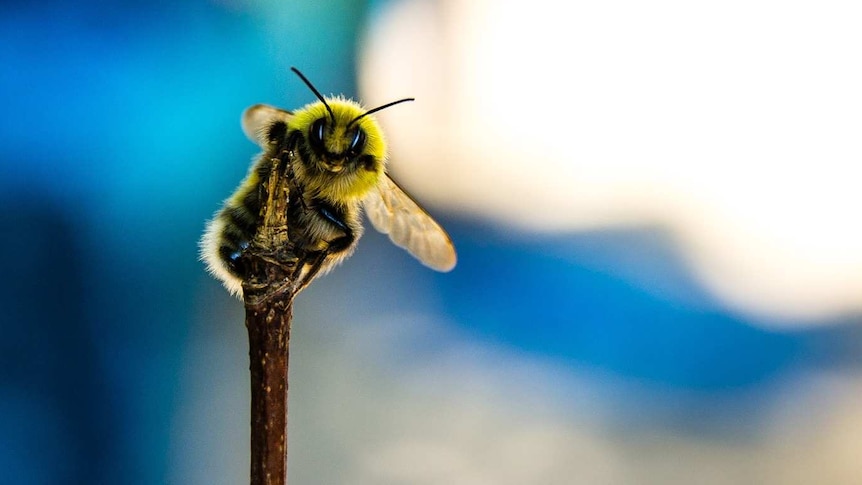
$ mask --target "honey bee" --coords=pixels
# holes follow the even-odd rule
[[[200,243],[201,257],[208,269],[233,294],[242,297],[242,282],[246,278],[239,258],[253,239],[259,224],[261,204],[261,184],[265,183],[272,169],[271,160],[283,153],[291,153],[289,170],[298,200],[289,202],[287,215],[289,240],[311,262],[298,288],[305,288],[316,276],[324,274],[352,254],[363,231],[361,216],[363,209],[374,227],[425,265],[439,271],[449,271],[455,266],[457,257],[452,241],[443,228],[386,173],[387,149],[383,133],[372,113],[412,99],[406,98],[367,110],[354,101],[340,97],[324,97],[298,69],[291,68],[319,99],[293,112],[261,104],[247,108],[242,117],[242,127],[245,134],[264,150],[252,164],[249,173],[208,224]]]

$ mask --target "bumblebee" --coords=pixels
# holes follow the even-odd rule
[[[288,238],[308,265],[298,288],[305,288],[316,276],[324,274],[352,254],[363,231],[361,216],[363,208],[373,226],[428,267],[440,271],[449,271],[455,266],[457,257],[451,239],[442,227],[386,173],[387,151],[383,133],[372,113],[412,99],[406,98],[367,110],[354,101],[340,97],[325,98],[299,70],[291,68],[319,99],[293,112],[261,104],[250,107],[242,115],[243,132],[263,149],[252,165],[245,179],[208,224],[200,243],[201,257],[211,274],[218,278],[232,294],[242,297],[243,270],[239,258],[253,239],[259,224],[261,204],[261,185],[269,179],[272,158],[290,153],[288,169],[295,200],[287,204]]]

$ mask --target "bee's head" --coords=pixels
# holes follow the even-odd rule
[[[364,171],[379,174],[383,171],[386,154],[382,131],[374,118],[363,116],[366,112],[355,102],[341,98],[330,98],[324,102],[315,102],[297,111],[291,123],[291,128],[299,130],[310,153],[307,162],[316,166],[308,168],[335,175],[352,175]]]
[[[366,111],[356,102],[342,98],[324,98],[319,92],[296,68],[291,68],[315,94],[319,101],[310,104],[295,112],[289,123],[288,130],[300,132],[303,142],[300,155],[304,175],[308,178],[305,182],[315,187],[309,187],[321,192],[333,191],[336,199],[360,197],[376,185],[384,170],[386,151],[382,130],[371,114],[401,102],[414,100],[410,98],[400,100]]]

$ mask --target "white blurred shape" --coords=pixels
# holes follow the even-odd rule
[[[713,3],[627,1],[563,3],[546,0],[490,2],[416,1],[392,2],[377,18],[365,42],[359,82],[370,105],[410,94],[418,98],[413,107],[381,112],[394,152],[391,169],[419,198],[433,205],[479,214],[538,231],[566,231],[632,224],[669,226],[703,282],[732,306],[751,313],[802,319],[862,310],[862,226],[859,221],[862,150],[862,64],[862,4],[849,1],[814,2],[736,1]]]

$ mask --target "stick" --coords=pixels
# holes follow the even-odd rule
[[[251,383],[251,452],[250,485],[287,485],[287,443],[288,360],[293,298],[296,293],[300,265],[288,238],[287,221],[288,204],[291,199],[288,171],[289,153],[283,152],[280,157],[271,159],[273,166],[268,179],[262,187],[261,221],[254,239],[240,258],[247,275],[243,288],[249,344]]]
[[[246,307],[246,324],[248,328],[251,381],[251,460],[250,485],[283,485],[287,483],[287,409],[288,387],[288,361],[292,298],[276,300],[262,310]]]

